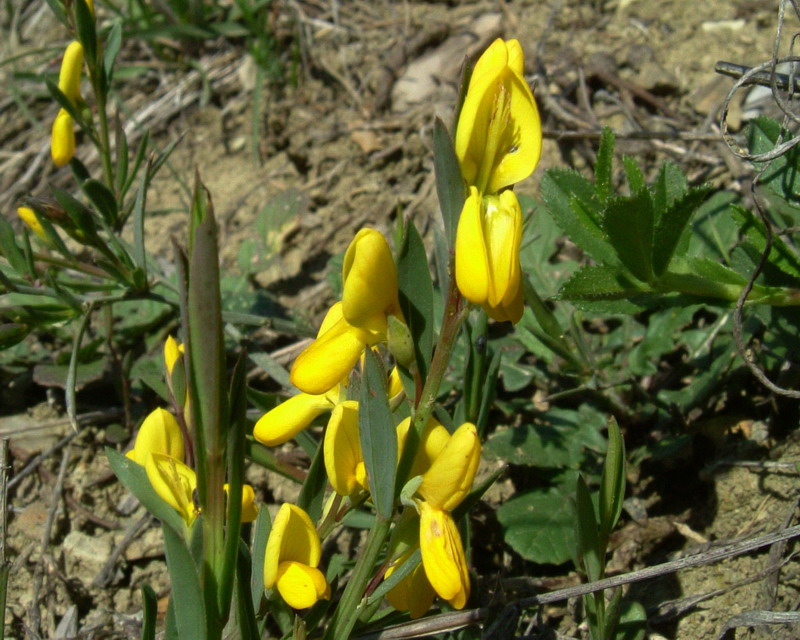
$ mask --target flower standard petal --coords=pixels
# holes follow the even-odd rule
[[[173,336],[169,335],[166,340],[164,346],[164,356],[167,373],[171,376],[176,362],[184,353],[185,348],[183,344],[177,343]]]
[[[490,267],[482,220],[482,198],[476,187],[472,186],[468,197],[465,202],[459,220],[456,233],[455,254],[456,282],[462,295],[470,301],[477,304],[483,304],[489,296],[490,278]]]
[[[354,401],[345,401],[334,408],[325,433],[324,444],[324,461],[329,480],[335,492],[343,496],[349,496],[361,488],[367,489],[359,477],[359,471],[364,465],[359,435],[358,418],[358,403]]]
[[[398,297],[398,287],[396,267],[389,247],[383,235],[374,229],[365,228],[359,231],[349,246],[343,262],[343,287],[342,306],[343,314],[349,324],[368,332],[372,337],[373,343],[385,339],[387,330],[386,315],[400,315]]]
[[[305,511],[293,504],[283,503],[272,525],[265,553],[264,579],[266,588],[272,588],[277,580],[278,568],[282,561],[292,561],[314,567],[319,563],[321,551],[319,537],[309,517]]]
[[[149,453],[160,453],[183,462],[185,454],[183,437],[178,422],[171,413],[162,408],[157,408],[146,417],[139,429],[133,449],[127,452],[126,456],[138,464],[145,465]]]
[[[470,584],[462,542],[454,521],[448,512],[435,508],[424,502],[420,502],[420,545],[422,560],[426,575],[436,593],[457,609],[463,608],[469,596]]]
[[[288,441],[310,425],[313,420],[324,412],[331,409],[333,405],[326,394],[313,395],[301,393],[290,398],[269,411],[256,422],[253,433],[255,439],[267,446],[273,447]]]
[[[418,447],[409,474],[409,479],[426,472],[445,447],[451,436],[445,427],[434,418],[430,418]],[[397,425],[398,447],[398,456],[402,453],[410,426],[411,418],[406,418]]]
[[[197,516],[197,512],[194,502],[194,493],[197,486],[195,472],[188,466],[170,456],[158,453],[151,453],[146,457],[145,466],[147,476],[153,488],[160,498],[176,510],[180,514],[187,526],[191,526]]]
[[[484,200],[485,209],[482,218],[482,227],[488,254],[488,261],[491,274],[489,292],[486,303],[493,307],[512,302],[521,283],[519,259],[522,225],[522,213],[515,193],[507,190],[499,196],[487,196]]]
[[[452,435],[444,448],[423,476],[423,480],[417,491],[432,508],[449,511],[457,506],[471,489],[480,459],[481,446],[475,425],[465,422]]]

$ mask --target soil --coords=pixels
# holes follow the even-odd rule
[[[332,297],[327,278],[329,258],[342,251],[357,230],[368,224],[388,234],[398,214],[414,219],[427,239],[439,223],[431,157],[431,132],[435,114],[450,122],[463,51],[478,51],[496,36],[518,37],[527,54],[526,75],[535,87],[547,134],[539,172],[517,190],[535,195],[542,168],[568,165],[584,171],[593,160],[594,138],[562,136],[559,132],[607,124],[617,131],[664,130],[676,125],[701,135],[718,132],[719,107],[732,82],[713,73],[717,59],[753,66],[770,58],[777,21],[776,2],[735,0],[688,3],[678,0],[479,2],[280,2],[275,27],[282,42],[294,40],[300,51],[296,83],[258,83],[254,62],[240,47],[223,41],[210,43],[200,57],[209,85],[187,67],[155,64],[152,74],[132,80],[119,96],[128,112],[141,116],[160,146],[181,138],[168,166],[152,187],[147,201],[156,212],[146,220],[147,249],[169,261],[172,237],[185,235],[188,197],[174,176],[190,184],[196,169],[211,193],[220,224],[223,260],[229,268],[251,264],[253,280],[289,314],[316,324]],[[141,614],[140,586],[148,582],[156,591],[163,614],[168,587],[157,527],[113,478],[101,449],[115,437],[102,420],[86,426],[65,445],[51,451],[71,435],[56,392],[54,401],[0,421],[0,433],[11,433],[15,474],[43,451],[43,461],[12,489],[8,552],[12,565],[6,621],[8,637],[92,638],[138,637]],[[797,472],[790,464],[800,459],[798,442],[768,440],[744,453],[729,442],[711,452],[693,505],[665,516],[655,540],[621,536],[618,548],[635,541],[614,559],[620,572],[659,562],[709,543],[768,532],[787,525],[795,511]],[[652,637],[714,638],[733,615],[751,610],[794,611],[800,601],[800,578],[796,561],[749,584],[747,580],[775,563],[768,549],[636,586],[630,592],[650,609]],[[0,204],[9,217],[18,198],[64,182],[67,174],[47,168],[47,129],[27,121],[12,96],[0,96],[0,128],[4,152],[0,160]],[[718,141],[620,140],[620,149],[653,167],[666,156],[678,162],[692,175],[735,190],[746,170]],[[12,29],[4,2],[0,22],[16,34],[3,46],[5,58],[38,47],[41,33],[64,39],[49,12],[26,10]],[[266,503],[290,499],[292,487],[273,475],[253,470],[250,479]],[[762,631],[737,630],[735,637],[800,637],[800,627],[785,625]],[[55,113],[51,103],[31,100],[33,113],[47,123]],[[133,46],[122,49],[122,61],[140,63],[147,53]],[[742,96],[736,96],[729,121],[734,131],[740,126]],[[559,632],[575,636],[586,634],[565,616]],[[723,592],[688,606],[684,598],[718,590]],[[113,555],[125,536],[135,539],[118,559]],[[754,467],[720,464],[730,459],[765,463]],[[53,492],[62,470],[64,500]],[[0,67],[4,84],[16,66]],[[86,164],[96,171],[97,160],[87,155]],[[110,14],[98,0],[100,18]],[[409,55],[397,58],[404,42]],[[264,342],[277,339],[265,331]]]

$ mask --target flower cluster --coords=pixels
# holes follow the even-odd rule
[[[524,54],[518,41],[497,39],[478,60],[472,73],[456,129],[455,150],[469,191],[458,224],[456,240],[456,282],[463,296],[474,303],[481,305],[489,316],[498,321],[519,322],[523,309],[519,253],[522,231],[522,215],[515,193],[508,188],[530,175],[538,164],[542,143],[541,124],[535,100],[524,78]]]
[[[197,480],[195,470],[186,463],[186,446],[180,425],[172,413],[162,408],[157,408],[148,415],[141,424],[132,449],[125,454],[129,459],[144,467],[149,481],[155,491],[162,500],[177,511],[188,528],[192,526],[200,511],[196,501]],[[252,522],[257,516],[258,511],[254,501],[254,489],[249,485],[243,485],[241,518],[242,522]],[[168,380],[170,379],[182,353],[182,345],[178,345],[171,336],[165,344],[164,353]],[[224,484],[224,490],[228,492],[228,485]]]

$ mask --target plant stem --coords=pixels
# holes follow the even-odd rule
[[[362,598],[374,566],[390,528],[391,520],[382,518],[378,516],[368,536],[366,547],[358,559],[352,575],[348,582],[330,625],[325,635],[325,640],[345,640],[350,637],[351,632],[357,620],[356,610]]]

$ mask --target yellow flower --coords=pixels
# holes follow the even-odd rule
[[[59,110],[53,124],[51,138],[51,154],[54,164],[59,167],[66,165],[71,160],[74,155],[76,147],[73,117],[63,108]]]
[[[343,286],[342,309],[344,318],[352,326],[365,331],[370,335],[369,345],[386,340],[387,326],[387,315],[393,315],[402,319],[398,298],[398,286],[396,268],[390,249],[383,235],[374,229],[365,228],[360,230],[348,247],[343,264]]]
[[[405,577],[392,589],[386,595],[387,600],[392,607],[399,611],[408,611],[411,618],[416,619],[425,614],[431,607],[436,594],[427,577],[424,566],[420,563],[410,574]],[[398,558],[393,565],[386,570],[384,578],[388,579],[413,553],[416,548],[411,548]]]
[[[317,568],[320,560],[321,550],[319,537],[308,515],[300,507],[284,502],[273,522],[266,548],[264,567],[264,581],[266,590],[275,587],[288,605],[296,609],[304,609],[310,607],[320,599],[330,599],[330,587],[321,571]]]
[[[334,491],[343,496],[350,496],[356,491],[369,489],[367,476],[360,443],[358,419],[358,403],[354,401],[345,401],[334,408],[325,433],[324,442],[324,458],[327,474]]]
[[[290,375],[291,382],[300,390],[310,395],[322,395],[338,385],[349,373],[363,352],[370,337],[368,333],[350,325],[343,315],[342,302],[333,305],[326,315],[316,340],[303,351],[294,362]]]
[[[455,249],[456,259],[456,282],[463,296],[473,303],[482,305],[489,316],[498,321],[518,322],[523,313],[522,286],[519,253],[522,235],[522,214],[516,195],[510,190],[503,191],[499,196],[482,196],[474,185],[465,203],[458,223]]]
[[[258,515],[258,508],[255,504],[255,495],[253,487],[247,484],[242,484],[242,505],[240,519],[241,523],[246,523],[254,521]],[[229,491],[229,485],[227,482],[223,487],[227,497]]]
[[[420,546],[424,570],[431,585],[438,595],[449,602],[456,609],[462,609],[469,597],[470,582],[466,564],[466,560],[459,532],[449,512],[434,507],[422,501],[418,503],[420,515]]]
[[[338,401],[339,395],[338,384],[334,389],[323,394],[316,395],[301,393],[290,398],[269,411],[256,422],[253,434],[256,440],[267,446],[273,447],[288,441],[310,425],[312,421],[324,412],[332,410]]]
[[[387,339],[387,316],[393,315],[402,321],[402,314],[399,307],[396,268],[388,245],[384,237],[374,229],[362,229],[351,243],[346,253],[343,266],[343,299],[330,309],[315,341],[300,354],[293,365],[290,376],[293,384],[303,392],[314,395],[323,394],[345,379],[367,346],[373,346]]]
[[[179,424],[171,413],[161,408],[157,408],[145,418],[138,432],[133,449],[127,452],[127,457],[140,465],[145,465],[149,454],[156,453],[165,455],[182,462],[185,454],[183,438]]]
[[[18,207],[17,212],[19,216],[28,227],[41,239],[48,244],[50,244],[50,240],[32,208],[26,207]]]
[[[450,511],[460,504],[471,488],[479,465],[481,446],[475,425],[465,422],[451,435],[444,447],[424,474],[422,482],[417,491],[431,508]]]
[[[433,418],[430,418],[417,449],[409,474],[409,479],[422,475],[428,470],[447,444],[451,436],[445,427]],[[406,418],[397,425],[398,445],[398,455],[402,454],[411,422],[411,418]]]
[[[179,358],[184,355],[185,347],[183,343],[178,343],[171,335],[166,338],[164,349],[164,353],[165,365],[169,376],[171,376],[175,365]]]
[[[193,469],[172,457],[161,453],[149,453],[145,462],[145,469],[149,480],[153,488],[160,498],[179,513],[188,527],[191,527],[199,512],[194,500],[194,496],[197,486],[196,475]]]
[[[58,87],[63,94],[75,105],[81,98],[80,90],[81,74],[83,63],[84,53],[82,45],[77,41],[73,41],[67,47],[64,54],[60,70]]]
[[[456,129],[455,150],[460,163],[463,176],[468,185],[477,187],[482,194],[492,194],[529,176],[535,168],[541,155],[542,137],[539,113],[531,91],[524,78],[524,54],[518,41],[496,39],[475,64]]]

